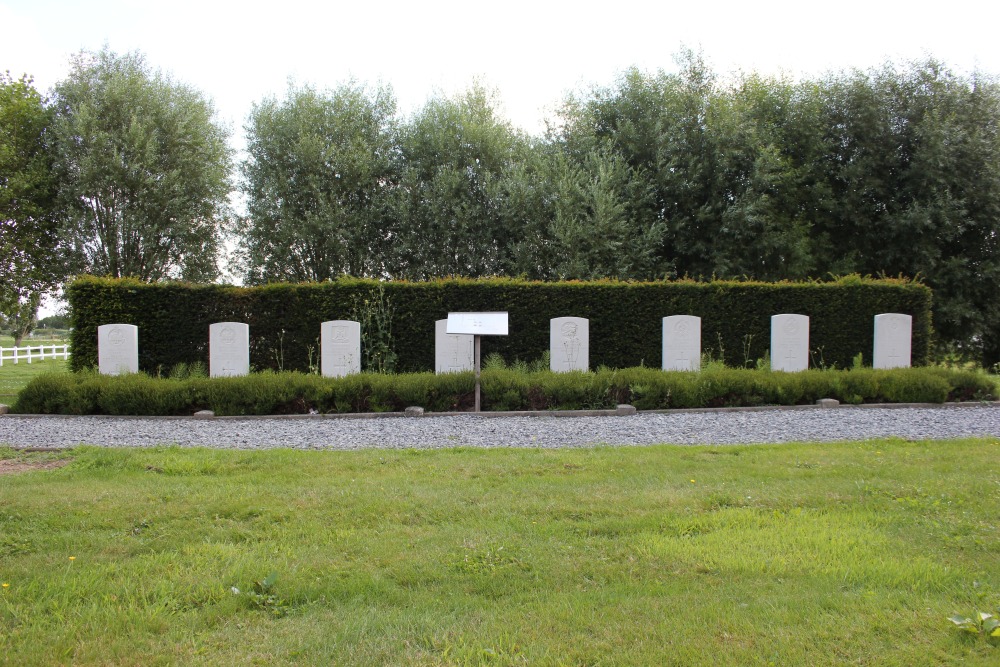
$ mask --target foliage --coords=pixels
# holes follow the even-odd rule
[[[983,612],[977,612],[973,618],[964,617],[960,615],[954,615],[948,618],[963,631],[995,641],[1000,639],[1000,620],[992,614]]]
[[[42,295],[38,292],[32,292],[14,307],[9,309],[5,321],[5,327],[10,333],[13,338],[14,347],[20,346],[24,338],[34,330],[37,324],[36,316]]]
[[[637,279],[659,277],[665,273],[655,254],[661,245],[667,228],[661,221],[647,222],[642,215],[650,203],[647,196],[648,189],[619,156],[598,150],[587,154],[580,166],[560,160],[553,189],[554,199],[554,214],[550,230],[556,259],[551,269],[557,278],[591,280],[600,278]]]
[[[402,129],[400,149],[404,163],[399,204],[400,234],[393,244],[394,257],[390,275],[412,279],[451,276],[477,277],[503,274],[512,262],[512,245],[522,237],[523,229],[508,226],[512,216],[505,214],[508,181],[529,150],[527,139],[499,116],[495,96],[477,84],[458,97],[433,97]]]
[[[71,317],[69,313],[65,311],[39,319],[37,324],[38,328],[47,329],[53,329],[66,330],[70,328],[71,324]]]
[[[958,75],[934,60],[828,74],[821,79],[796,82],[752,73],[723,82],[711,70],[700,53],[680,53],[677,73],[626,71],[615,84],[569,98],[561,111],[550,140],[572,169],[580,169],[600,155],[628,166],[627,179],[614,190],[638,221],[650,229],[665,225],[652,265],[659,270],[669,266],[676,275],[798,280],[822,275],[851,273],[920,276],[936,291],[935,322],[941,341],[980,357],[986,367],[1000,360],[1000,307],[994,297],[1000,287],[1000,83],[984,74]]]
[[[362,370],[378,373],[391,373],[395,371],[398,355],[396,354],[392,331],[394,308],[390,298],[386,296],[384,285],[380,284],[369,296],[355,295],[351,317],[359,323],[361,332]]]
[[[58,212],[56,200],[57,182],[53,175],[52,137],[50,128],[52,115],[43,98],[35,89],[30,77],[14,79],[8,73],[0,73],[0,277],[0,314],[18,318],[23,323],[32,323],[41,293],[52,290],[67,274],[57,230]],[[21,326],[18,338],[31,330]]]
[[[379,277],[385,270],[390,240],[394,235],[393,193],[399,179],[395,120],[396,104],[391,90],[382,87],[371,92],[351,81],[325,93],[306,86],[290,86],[284,100],[269,98],[254,106],[246,125],[248,158],[241,164],[241,190],[246,197],[247,217],[239,232],[244,276],[248,284],[278,281],[323,281],[346,275]]]
[[[96,53],[83,52],[72,59],[70,75],[55,87],[53,130],[56,138],[56,169],[66,218],[60,231],[74,247],[85,269],[98,274],[152,280],[175,278],[210,281],[216,277],[220,227],[228,217],[230,152],[226,130],[215,120],[212,105],[201,93],[150,68],[139,53],[119,55],[106,49]]]
[[[618,404],[629,403],[642,410],[811,404],[821,398],[835,398],[844,403],[935,403],[995,399],[998,389],[988,377],[974,372],[932,368],[881,370],[818,371],[782,373],[714,366],[698,372],[668,372],[648,368],[604,369],[594,372],[553,373],[547,370],[528,371],[492,365],[482,371],[482,406],[488,411],[614,409]],[[474,378],[471,372],[438,375],[427,373],[389,375],[375,371],[333,379],[305,373],[255,373],[244,377],[206,378],[202,369],[184,369],[179,364],[167,379],[144,375],[104,376],[93,371],[37,376],[22,389],[13,408],[15,412],[37,414],[189,415],[207,408],[220,415],[398,412],[416,404],[432,412],[468,411],[473,407]]]
[[[283,334],[284,368],[308,371],[310,346],[315,346],[322,321],[348,319],[358,302],[378,303],[381,289],[392,312],[391,324],[368,329],[390,333],[398,372],[426,371],[434,368],[434,323],[451,312],[508,311],[512,335],[483,339],[483,356],[495,351],[508,359],[535,360],[549,349],[549,319],[570,315],[590,318],[590,357],[593,367],[661,366],[662,317],[675,313],[701,316],[704,351],[722,341],[719,360],[734,366],[763,357],[770,341],[770,315],[778,313],[809,314],[811,346],[823,346],[825,363],[847,368],[860,350],[869,355],[873,345],[873,316],[887,311],[913,315],[912,364],[927,364],[930,350],[930,290],[916,282],[846,277],[826,282],[780,283],[721,281],[702,283],[687,281],[632,283],[610,281],[545,283],[509,279],[443,280],[415,283],[344,278],[319,284],[274,284],[249,288],[171,283],[148,285],[137,281],[81,278],[66,290],[74,313],[73,368],[77,370],[96,365],[96,327],[110,323],[134,324],[139,328],[140,370],[162,373],[178,362],[208,361],[208,328],[213,322],[238,321],[250,325],[252,367],[278,370],[273,354]],[[374,337],[372,350],[389,341]]]
[[[436,95],[411,117],[399,119],[391,90],[350,81],[328,92],[291,84],[284,98],[265,98],[247,120],[248,156],[241,166],[248,216],[232,229],[239,253],[238,269],[249,284],[334,279],[344,274],[378,279],[507,276],[535,279],[657,279],[801,280],[850,274],[905,277],[933,288],[937,351],[977,359],[988,369],[1000,361],[1000,82],[980,72],[960,75],[934,59],[840,72],[797,81],[752,72],[728,78],[718,76],[699,52],[683,51],[672,71],[627,70],[616,81],[569,96],[542,137],[527,137],[504,120],[497,95],[478,84],[456,96]],[[4,78],[1,122],[18,128],[0,149],[0,173],[19,174],[0,189],[0,213],[20,191],[17,217],[5,212],[1,259],[20,276],[16,293],[5,285],[0,299],[20,303],[67,272],[52,232],[55,219],[66,219],[67,238],[96,274],[212,279],[228,188],[225,134],[213,124],[210,105],[197,93],[151,70],[136,53],[120,56],[106,51],[76,57],[70,77],[58,86],[49,109],[27,79]],[[726,350],[737,351],[742,335],[761,343],[760,328],[744,327],[734,339],[724,335]],[[495,351],[521,358],[537,357],[538,349],[513,349],[502,343]],[[415,362],[401,349],[401,368],[428,368],[430,352]],[[839,348],[825,362],[845,365],[850,361]],[[111,234],[96,233],[111,220]],[[598,363],[622,364],[613,356]]]
[[[0,403],[9,405],[14,403],[19,393],[31,380],[40,375],[49,373],[58,374],[68,372],[68,361],[61,359],[50,359],[34,360],[31,364],[23,363],[13,364],[9,361],[5,361],[4,365],[0,371]],[[7,347],[6,343],[0,342],[0,346]]]

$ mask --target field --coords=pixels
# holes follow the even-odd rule
[[[944,442],[873,441],[778,446],[601,448],[577,450],[476,450],[327,452],[79,449],[54,455],[0,450],[0,531],[0,662],[15,665],[84,664],[605,665],[996,665],[1000,650],[991,640],[958,631],[948,616],[996,610],[1000,602],[1000,441],[985,439]],[[47,465],[19,473],[20,464]]]
[[[0,369],[0,403],[9,405],[13,403],[17,395],[30,380],[38,375],[48,372],[61,372],[68,371],[68,361],[61,359],[48,359],[44,360],[34,360],[31,364],[21,361],[17,365],[6,361]]]
[[[29,364],[22,360],[17,365],[5,359],[4,365],[0,368],[0,403],[11,405],[20,391],[34,376],[47,372],[60,372],[68,370],[68,361],[63,359],[47,359],[43,361],[35,360]],[[67,342],[66,332],[59,330],[42,330],[38,339],[26,339],[21,346],[49,345],[54,344],[61,345]],[[0,335],[0,347],[8,348],[13,347],[13,339],[9,336]]]

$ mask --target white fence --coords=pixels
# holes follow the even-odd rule
[[[71,356],[70,347],[67,343],[62,345],[36,345],[22,347],[4,348],[0,347],[0,368],[6,363],[11,363],[16,364],[22,361],[25,361],[30,364],[34,360],[43,360],[48,358],[57,359],[59,358],[66,359]]]

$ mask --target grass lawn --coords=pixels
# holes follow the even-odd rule
[[[980,637],[960,633],[947,616],[996,610],[1000,602],[1000,441],[981,439],[943,442],[878,441],[770,446],[602,448],[575,450],[474,450],[326,452],[78,449],[62,454],[26,454],[0,449],[0,470],[15,470],[14,462],[66,459],[67,466],[0,474],[0,662],[14,665],[85,664],[606,665],[1000,665],[1000,648]]]
[[[0,370],[0,403],[12,404],[23,387],[35,376],[48,372],[68,372],[68,360],[60,359],[46,359],[44,360],[34,360],[29,364],[23,360],[16,364],[6,360]]]

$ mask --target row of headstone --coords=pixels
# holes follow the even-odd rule
[[[209,325],[209,372],[211,377],[243,376],[249,374],[249,325],[237,322],[222,322]],[[360,372],[360,324],[355,321],[330,321],[321,323],[321,374],[336,377]],[[136,326],[127,324],[111,324],[98,326],[98,365],[100,373],[111,375],[138,372],[138,330]]]
[[[779,314],[771,317],[771,334],[770,357],[772,370],[791,372],[806,370],[809,365],[809,316],[797,314]],[[885,313],[874,316],[873,367],[879,370],[911,366],[912,326],[912,315]],[[663,319],[663,370],[696,370],[700,369],[701,343],[700,335],[701,323],[700,318],[693,316],[672,316]]]
[[[772,370],[794,372],[807,369],[809,364],[809,316],[795,314],[780,314],[771,317],[771,344],[770,353]],[[673,315],[662,319],[662,366],[663,370],[694,371],[700,370],[701,354],[701,317],[688,315]],[[574,317],[561,317],[550,320],[550,369],[555,372],[584,371],[589,370],[589,319]],[[880,314],[875,317],[873,367],[878,368],[910,367],[912,317],[904,314]],[[436,357],[435,372],[441,373],[473,370],[473,335],[446,334],[446,320],[438,320],[436,324]]]
[[[360,372],[361,346],[360,324],[355,321],[338,320],[321,323],[321,372],[323,376],[337,377]],[[809,362],[809,316],[796,314],[779,314],[771,317],[771,366],[773,370],[793,372],[807,369]],[[662,369],[667,370],[694,371],[700,370],[701,350],[701,318],[689,315],[673,315],[662,319]],[[249,325],[236,322],[220,322],[209,326],[209,370],[212,377],[248,375],[249,371]],[[589,370],[589,319],[573,317],[561,317],[550,320],[550,369],[555,372],[584,371]],[[911,358],[912,316],[891,313],[875,315],[873,367],[878,368],[910,367]],[[124,323],[98,326],[99,372],[111,375],[138,372],[138,328]],[[435,322],[435,373],[471,371],[474,366],[474,336],[467,334],[447,334],[447,319]]]

